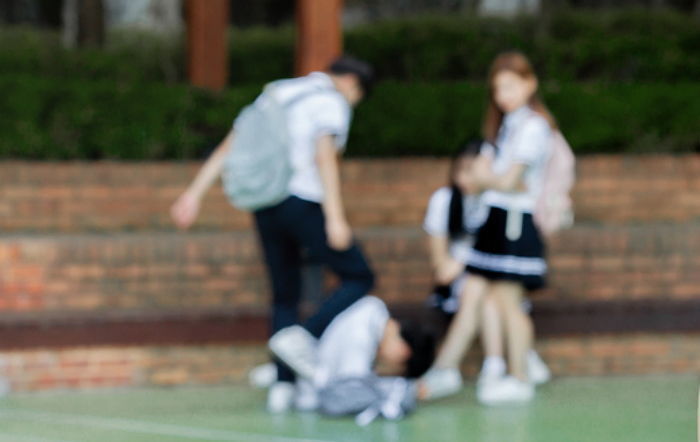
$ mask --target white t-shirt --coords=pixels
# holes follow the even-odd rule
[[[330,76],[321,72],[314,72],[306,76],[276,82],[275,95],[283,103],[293,100],[287,111],[290,142],[290,158],[293,171],[289,186],[290,194],[309,201],[321,203],[324,197],[324,191],[315,160],[318,139],[322,136],[329,135],[334,136],[336,146],[341,150],[345,148],[352,116],[352,110],[346,99],[336,90]],[[307,94],[311,91],[319,91],[316,93]],[[294,98],[304,96],[298,100]]]
[[[501,208],[505,210],[516,209],[528,213],[533,212],[542,189],[546,164],[550,154],[552,131],[548,121],[528,107],[524,106],[514,112],[506,114],[498,134],[497,143],[497,148],[493,164],[493,171],[498,174],[504,174],[513,164],[525,164],[527,167],[523,178],[527,190],[523,192],[503,192],[492,190],[483,193],[483,202],[489,206]]]
[[[382,339],[388,321],[390,317],[385,303],[377,297],[371,296],[365,296],[353,304],[335,318],[329,325],[320,338],[318,346],[318,361],[317,370],[314,376],[314,385],[318,388],[322,388],[335,379],[347,377],[363,377],[371,374],[379,345]]]
[[[483,204],[479,195],[465,195],[463,199],[464,225],[467,234],[460,238],[449,240],[449,254],[456,260],[466,264],[470,249],[473,244],[474,234],[485,221],[488,214],[488,207]],[[423,228],[431,236],[449,236],[449,209],[453,191],[448,187],[441,187],[431,196],[425,218]]]

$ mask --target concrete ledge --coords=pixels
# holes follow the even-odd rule
[[[190,345],[211,344],[264,343],[268,336],[268,316],[264,311],[216,309],[206,310],[148,312],[142,311],[111,313],[102,312],[66,313],[40,317],[29,314],[14,314],[0,318],[0,350],[17,349],[99,346],[117,346]],[[634,301],[594,301],[588,302],[534,301],[532,313],[538,336],[580,336],[600,334],[657,333],[687,333],[700,332],[700,300],[679,301],[663,300],[638,300]],[[431,313],[419,304],[390,306],[393,314],[400,318],[412,318],[427,322]]]

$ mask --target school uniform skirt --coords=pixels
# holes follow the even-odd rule
[[[467,269],[470,273],[480,275],[490,280],[497,281],[502,280],[519,282],[528,290],[535,290],[545,287],[547,267],[545,259],[545,246],[531,214],[520,212],[511,212],[509,220],[509,214],[506,210],[491,206],[487,219],[477,233],[476,241],[469,255]]]

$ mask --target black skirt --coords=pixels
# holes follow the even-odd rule
[[[491,207],[486,221],[478,231],[476,237],[476,241],[470,253],[467,269],[470,273],[481,275],[490,280],[503,280],[519,282],[528,290],[535,290],[545,287],[547,268],[545,257],[545,246],[530,213],[517,213],[510,215],[517,218],[511,219],[510,231],[507,235],[508,212],[500,208]]]

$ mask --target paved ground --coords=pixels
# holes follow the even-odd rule
[[[622,378],[572,378],[557,380],[538,390],[537,400],[528,406],[495,409],[481,407],[474,402],[474,389],[469,387],[459,396],[423,406],[413,415],[401,422],[376,421],[367,428],[357,427],[351,419],[328,419],[311,414],[295,413],[285,416],[270,416],[264,410],[264,392],[240,386],[75,393],[49,393],[13,396],[0,400],[0,440],[13,442],[236,441],[292,442],[307,441],[399,441],[556,442],[568,441],[669,442],[696,440],[698,377],[626,377]]]

